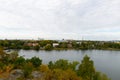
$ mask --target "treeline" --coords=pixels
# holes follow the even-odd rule
[[[71,49],[85,50],[94,49],[101,49],[99,50],[107,49],[116,50],[114,49],[119,50],[120,48],[120,42],[116,42],[104,41],[85,41],[65,40],[61,41],[49,40],[0,40],[0,46],[4,48],[5,49],[23,49],[28,50],[32,49],[37,50],[53,50],[57,49],[55,50]]]
[[[18,56],[17,52],[13,52],[9,54],[6,54],[1,48],[0,50],[0,79],[9,80],[110,80],[106,75],[96,71],[94,66],[94,62],[86,55],[80,63],[76,61],[70,62],[67,60],[60,59],[60,60],[53,62],[51,61],[47,64],[42,64],[42,60],[37,57],[32,57],[31,59],[27,59]]]

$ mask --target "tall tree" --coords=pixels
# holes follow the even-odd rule
[[[91,58],[86,55],[83,59],[79,67],[78,74],[85,80],[93,80],[94,74],[95,76],[95,71],[94,64],[92,60],[89,59]]]

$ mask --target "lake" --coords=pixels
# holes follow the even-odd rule
[[[17,53],[19,53],[19,56],[24,56],[26,58],[30,58],[36,56],[40,58],[41,60],[42,58],[43,63],[46,64],[50,61],[55,61],[61,59],[65,59],[71,61],[78,61],[80,62],[86,54],[94,61],[94,63],[96,70],[106,74],[109,77],[113,80],[120,80],[120,51],[116,51],[102,50],[83,50],[85,51],[80,50],[76,51],[78,50],[71,50],[55,51],[57,50],[50,51],[46,51],[42,50],[38,51],[30,50],[21,50]]]

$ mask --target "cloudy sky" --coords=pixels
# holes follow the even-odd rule
[[[120,0],[0,0],[0,39],[37,39],[38,37],[42,38],[51,39],[81,39],[83,38],[89,40],[120,40]]]

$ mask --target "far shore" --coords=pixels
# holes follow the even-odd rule
[[[76,49],[70,48],[72,49],[64,48],[53,48],[55,49],[48,50],[42,49],[36,50],[34,51],[42,51],[40,50],[45,51],[55,51],[53,50],[57,51],[61,51],[72,50],[78,50],[76,51],[83,50],[81,51],[88,50],[103,50],[116,51],[120,51],[120,49],[111,48],[99,49]],[[7,49],[9,50],[4,50],[9,53],[15,51],[24,50],[26,49]],[[30,49],[27,51],[31,50],[33,50],[35,49]]]

